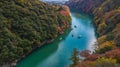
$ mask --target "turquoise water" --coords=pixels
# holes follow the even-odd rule
[[[87,49],[91,50],[92,52],[94,49],[93,43],[94,44],[96,40],[94,28],[92,24],[91,25],[92,21],[92,18],[87,15],[79,13],[80,14],[76,13],[71,13],[72,19],[72,23],[71,27],[74,29],[70,31],[67,31],[62,35],[57,38],[53,43],[45,45],[44,47],[40,48],[32,53],[27,57],[19,62],[17,65],[17,67],[69,67],[69,64],[72,62],[68,59],[70,59],[71,54],[73,50],[73,48],[77,48],[80,51]],[[79,35],[82,38],[78,38]],[[75,27],[76,25],[76,29]],[[73,38],[72,36],[73,34]],[[61,39],[63,40],[60,40]]]

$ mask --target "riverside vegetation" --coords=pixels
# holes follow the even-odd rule
[[[75,0],[71,0],[67,2],[66,5],[68,5],[71,9],[74,8],[77,10],[90,14],[92,14],[94,17],[94,24],[96,27],[96,31],[98,35],[98,38],[97,43],[98,47],[95,52],[96,53],[90,54],[91,53],[87,50],[83,51],[79,53],[76,57],[80,55],[86,58],[83,61],[79,62],[80,61],[76,60],[77,61],[80,63],[75,64],[73,67],[120,67],[120,1],[118,0],[93,0],[95,1],[91,0],[79,0],[73,1]]]
[[[61,6],[49,5],[45,3],[41,2],[38,0],[1,0],[0,3],[0,67],[5,64],[13,65],[17,65],[15,63],[22,58],[23,58],[27,55],[33,50],[45,44],[46,43],[53,41],[59,34],[62,34],[65,29],[69,28],[71,19],[69,12],[69,9],[65,6]]]

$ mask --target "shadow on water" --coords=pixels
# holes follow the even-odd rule
[[[55,41],[49,44],[45,44],[45,45],[39,48],[34,51],[29,55],[25,58],[23,59],[19,62],[18,63],[16,67],[21,67],[22,64],[22,67],[35,67],[35,65],[36,65],[44,60],[50,56],[54,53],[55,53],[58,48],[59,43],[64,40],[65,40],[65,39],[71,30],[72,29],[69,29],[65,31],[63,35],[58,36],[55,40]],[[60,39],[61,38],[63,39]],[[50,48],[49,49],[49,47],[50,47]],[[46,48],[48,49],[45,49]],[[32,61],[29,61],[30,60]],[[22,61],[22,62],[21,63],[21,61]],[[26,61],[27,61],[27,62],[26,63]]]

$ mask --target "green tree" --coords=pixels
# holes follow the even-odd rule
[[[72,62],[73,63],[69,66],[72,67],[73,67],[78,64],[80,59],[79,58],[79,52],[76,47],[75,49],[74,47],[72,55],[70,59]]]
[[[96,53],[102,54],[108,51],[112,50],[112,46],[106,46],[98,50],[96,50]]]
[[[116,36],[114,40],[116,44],[116,46],[120,47],[120,34],[116,35]]]
[[[63,15],[59,13],[61,12],[59,11],[53,7],[38,0],[1,0],[0,3],[0,64],[4,63],[5,62],[10,62],[15,61],[15,60],[20,58],[24,55],[26,55],[30,53],[33,49],[39,46],[44,42],[55,39],[58,35],[58,28],[60,24],[64,27],[65,26],[66,26],[62,21],[58,21],[59,19],[64,20],[67,22],[69,21],[65,18],[69,16],[59,17],[57,16],[61,16]],[[58,8],[60,8],[59,5]],[[63,30],[65,30],[64,28]]]

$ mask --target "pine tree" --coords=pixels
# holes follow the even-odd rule
[[[79,58],[79,52],[76,47],[75,49],[74,47],[72,55],[70,59],[72,62],[73,63],[69,66],[72,67],[73,67],[78,64],[80,59]]]

